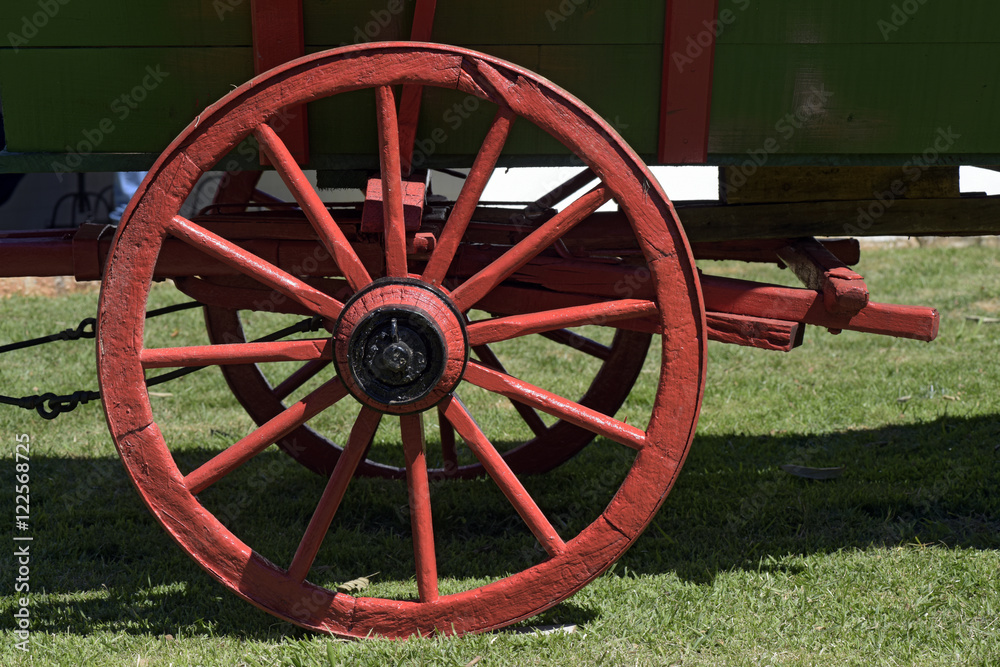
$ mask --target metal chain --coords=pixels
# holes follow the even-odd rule
[[[94,338],[96,334],[95,330],[96,318],[84,318],[76,328],[72,328],[47,336],[8,344],[0,347],[0,354],[8,352],[40,345],[52,342]]]
[[[69,341],[83,339],[93,339],[96,335],[96,318],[88,317],[83,319],[76,328],[70,328],[50,335],[0,346],[0,354],[59,341]],[[147,312],[146,320],[167,314],[201,306],[199,301],[173,305]]]
[[[0,403],[37,411],[43,418],[51,420],[64,413],[69,412],[90,401],[100,399],[100,392],[81,390],[68,395],[57,395],[52,393],[16,398],[0,395]]]
[[[101,396],[99,391],[80,390],[68,395],[58,395],[50,392],[43,394],[17,398],[0,395],[0,403],[35,411],[43,418],[51,420],[78,407],[91,401],[100,400]],[[86,318],[74,329],[69,329],[47,336],[11,344],[0,347],[0,353],[31,347],[61,340],[95,339],[96,318]],[[272,342],[293,334],[319,330],[322,326],[322,317],[314,316],[250,342]],[[203,369],[208,366],[197,366],[174,370],[145,380],[147,388],[173,380]],[[175,312],[202,306],[200,302],[189,302],[162,308],[147,312],[145,318],[149,319]]]

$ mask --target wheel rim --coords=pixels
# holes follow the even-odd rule
[[[704,320],[693,261],[671,205],[633,152],[593,112],[540,77],[493,58],[452,47],[366,44],[311,56],[287,64],[238,89],[208,109],[165,152],[151,170],[118,231],[106,271],[99,310],[98,368],[109,427],[130,477],[157,519],[191,556],[220,582],[255,605],[301,626],[345,636],[405,636],[418,632],[480,632],[532,616],[568,597],[611,565],[646,527],[673,484],[693,435],[704,379]],[[439,597],[420,413],[399,416],[407,468],[419,601],[353,597],[314,585],[307,579],[324,536],[383,414],[364,403],[290,564],[284,569],[256,554],[202,505],[196,496],[278,439],[282,433],[349,395],[345,383],[335,376],[294,407],[188,473],[181,473],[156,423],[144,385],[144,369],[171,366],[315,359],[332,352],[333,340],[150,350],[143,348],[143,315],[159,248],[167,236],[177,237],[238,269],[335,323],[345,305],[176,214],[195,181],[251,131],[286,179],[353,290],[362,291],[373,281],[315,195],[301,186],[301,175],[266,122],[279,111],[279,100],[289,105],[363,88],[376,89],[387,225],[385,261],[388,279],[408,279],[392,86],[403,83],[454,89],[500,103],[498,113],[455,210],[469,210],[450,219],[420,280],[440,286],[482,189],[514,117],[525,118],[558,139],[589,166],[603,182],[497,260],[450,292],[448,299],[463,313],[571,226],[613,197],[628,217],[648,264],[658,321],[663,330],[662,366],[652,414],[645,432],[472,361],[461,380],[502,396],[512,396],[638,452],[628,474],[604,512],[574,537],[563,540],[461,403],[446,391],[440,406],[549,556],[544,562],[472,590]],[[612,302],[621,318],[649,312],[650,303]],[[472,342],[489,342],[488,327],[474,323],[467,328]],[[545,316],[546,325],[565,326],[573,317],[553,311]],[[589,318],[607,316],[607,305],[581,310]]]

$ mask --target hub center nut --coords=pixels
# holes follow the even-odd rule
[[[378,280],[348,302],[336,326],[334,336],[334,361],[339,375],[351,393],[362,403],[386,413],[405,414],[426,410],[444,399],[460,382],[468,357],[468,348],[464,320],[443,292],[412,279]]]
[[[410,347],[401,342],[395,342],[390,345],[382,352],[380,360],[381,366],[396,374],[405,373],[404,381],[413,379],[421,372],[426,365],[426,357],[418,353],[416,360]],[[397,324],[393,319],[393,327]]]

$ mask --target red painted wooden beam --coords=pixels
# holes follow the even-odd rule
[[[858,313],[851,315],[829,312],[824,303],[823,293],[813,290],[787,287],[720,277],[703,275],[701,281],[706,310],[755,317],[807,323],[837,331],[848,330],[928,341],[936,339],[939,325],[939,313],[932,308],[868,302]]]
[[[422,87],[417,85],[408,85],[403,87],[400,97],[400,103],[398,116],[400,151],[402,169],[404,176],[409,176],[413,169],[412,160],[422,96]],[[416,0],[411,36],[411,41],[430,42],[432,37],[433,24],[436,7],[436,0]]]
[[[286,62],[305,55],[302,0],[252,0],[253,53],[255,73],[260,74]],[[306,106],[291,109],[270,124],[299,164],[304,165],[309,161],[308,130]],[[266,159],[262,157],[262,164],[267,164]]]
[[[790,268],[802,281],[805,286],[824,293],[824,304],[829,312],[855,316],[869,303],[869,292],[862,276],[850,269],[817,240],[812,238],[798,240],[779,250],[778,255],[784,264]]]
[[[707,160],[714,60],[718,6],[718,0],[668,0],[664,44],[660,113],[659,162],[667,164],[704,164]]]

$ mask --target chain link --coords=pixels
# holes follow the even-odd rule
[[[51,420],[91,401],[101,400],[100,391],[79,390],[71,394],[59,395],[50,392],[38,395],[27,396],[18,398],[0,395],[0,404],[4,404],[35,411],[43,418]],[[47,336],[14,343],[0,347],[0,353],[22,349],[57,341],[66,340],[93,339],[96,335],[96,318],[84,318],[76,328],[72,328]],[[322,317],[314,316],[250,342],[273,342],[290,335],[315,331],[322,329]],[[178,369],[150,378],[146,378],[146,386],[151,387],[173,380],[203,369],[208,366],[198,366]],[[189,302],[162,308],[147,312],[146,319],[202,306],[200,302]]]

